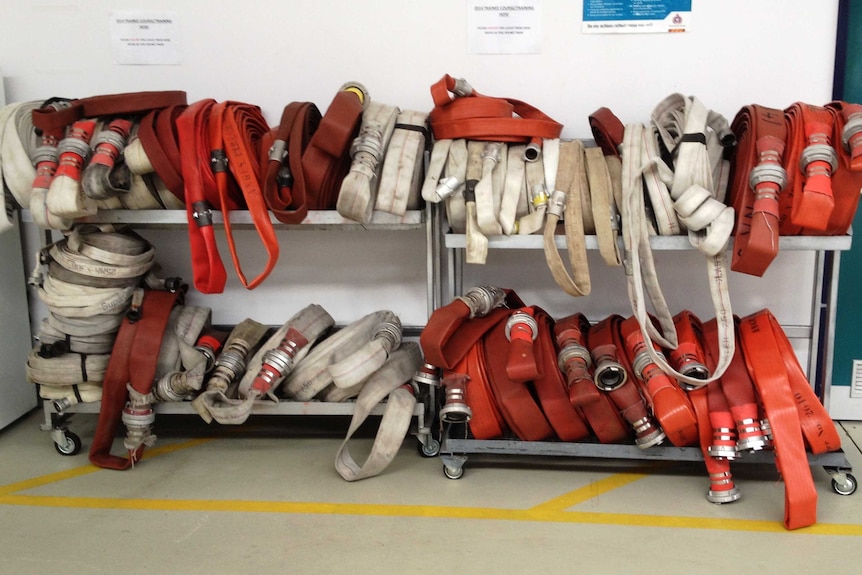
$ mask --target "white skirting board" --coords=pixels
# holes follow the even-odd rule
[[[862,421],[862,398],[850,396],[852,387],[834,385],[830,387],[829,396],[826,401],[826,406],[831,417],[835,420],[841,420]]]

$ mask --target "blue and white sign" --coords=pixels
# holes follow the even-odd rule
[[[608,34],[635,33],[673,33],[686,32],[690,26],[691,12],[691,0],[583,0],[583,16],[582,33]]]

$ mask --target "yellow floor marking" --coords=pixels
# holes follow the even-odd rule
[[[144,454],[144,460],[148,457],[155,457],[188,448],[211,442],[215,438],[197,438],[173,444],[163,445],[155,447],[151,447],[146,450]]]
[[[640,473],[618,473],[527,509],[411,505],[233,500],[178,500],[18,495],[19,492],[102,470],[89,464],[77,468],[46,475],[0,487],[0,505],[155,511],[226,512],[373,516],[544,522],[613,525],[623,527],[650,527],[762,532],[787,532],[779,520],[774,521],[592,512],[568,511],[571,507],[648,476]],[[862,525],[818,523],[793,533],[862,537]],[[145,459],[191,447],[210,441],[210,439],[198,439],[151,449],[145,452]]]
[[[91,465],[84,466],[54,473],[22,481],[0,487],[0,496],[6,496],[18,492],[38,487],[52,483],[82,476],[101,470],[98,467]]]
[[[343,515],[517,521],[613,525],[623,527],[652,527],[780,533],[787,532],[779,521],[732,519],[567,511],[558,512],[494,508],[340,503],[226,500],[178,500],[7,495],[0,497],[0,505],[155,511],[224,512]],[[793,533],[862,537],[862,525],[819,523]]]
[[[547,514],[552,515],[599,496],[612,490],[623,486],[647,476],[646,474],[626,473],[618,473],[593,483],[542,503],[533,507],[530,511],[537,516]]]
[[[53,483],[86,475],[94,472],[101,471],[101,468],[91,464],[87,464],[79,467],[50,474],[18,482],[0,487],[0,496],[8,495]],[[197,439],[179,443],[150,448],[145,451],[142,460],[192,447],[211,441],[211,439]]]

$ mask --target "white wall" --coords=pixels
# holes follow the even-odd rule
[[[77,97],[136,90],[186,89],[190,101],[206,97],[240,100],[260,105],[269,122],[277,123],[282,107],[295,99],[313,101],[323,110],[340,84],[353,79],[366,84],[373,98],[405,108],[431,110],[430,85],[446,73],[467,78],[480,93],[526,100],[564,124],[563,137],[590,138],[586,116],[600,106],[609,106],[625,122],[647,121],[652,106],[673,91],[697,95],[706,105],[731,119],[740,107],[753,102],[782,109],[796,100],[825,104],[831,97],[837,0],[693,0],[692,28],[684,34],[626,35],[581,35],[581,2],[546,0],[541,3],[543,49],[537,56],[467,55],[466,1],[438,0],[433,2],[318,0],[143,0],[1,0],[0,64],[6,77],[6,98],[12,101],[60,96]],[[226,295],[191,300],[218,308],[216,322],[231,323],[248,316],[274,325],[310,301],[320,301],[342,322],[381,306],[396,310],[406,324],[421,325],[425,318],[425,265],[423,232],[405,232],[388,245],[389,234],[281,233],[283,257],[277,275],[256,292],[247,295],[232,274]],[[512,282],[512,287],[538,285],[526,298],[559,315],[581,310],[596,318],[612,310],[627,313],[620,275],[593,259],[595,298],[574,302],[553,285],[540,253],[493,254],[487,268],[469,267],[465,284]],[[114,63],[109,47],[108,12],[133,9],[174,11],[181,25],[183,63],[177,66],[121,66]],[[787,324],[806,324],[810,318],[811,256],[784,253],[764,281],[733,277],[734,303],[742,314],[768,305]],[[701,260],[690,254],[681,257],[661,256],[660,269],[672,308],[692,305],[708,318],[701,295],[706,293]],[[189,277],[183,232],[149,231],[146,236],[164,246],[160,256],[168,268]],[[344,284],[360,284],[359,294],[344,299]],[[365,258],[371,250],[383,250],[383,257]],[[805,289],[788,288],[800,278]]]
[[[692,31],[682,34],[628,35],[581,35],[581,2],[550,0],[541,1],[543,53],[523,56],[467,55],[466,6],[464,0],[436,0],[432,2],[320,0],[137,0],[1,0],[3,32],[0,36],[0,63],[7,78],[7,101],[56,95],[74,97],[133,90],[185,89],[191,98],[236,99],[260,105],[270,122],[277,122],[282,107],[293,100],[309,100],[325,107],[338,87],[347,80],[363,81],[374,98],[406,108],[431,109],[428,87],[446,73],[467,78],[481,93],[525,99],[565,124],[565,137],[588,137],[587,115],[600,106],[608,106],[625,121],[643,121],[657,101],[674,91],[697,95],[710,107],[730,117],[748,102],[783,107],[797,100],[825,102],[831,94],[837,0],[693,0]],[[183,63],[178,66],[118,66],[112,59],[108,34],[109,11],[137,9],[175,12],[181,25]]]

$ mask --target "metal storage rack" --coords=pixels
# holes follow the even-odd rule
[[[407,230],[426,230],[427,311],[428,315],[438,304],[440,294],[436,277],[438,263],[435,257],[438,251],[430,223],[431,217],[426,210],[409,210],[403,217],[376,211],[368,224],[362,224],[342,217],[334,210],[311,211],[300,224],[282,224],[270,213],[271,220],[276,230],[328,230],[360,233],[364,230],[380,230],[396,232]],[[79,403],[64,408],[58,402],[43,400],[44,423],[40,426],[43,431],[49,431],[58,453],[69,456],[79,453],[82,447],[81,438],[68,428],[73,414],[99,414],[100,402]],[[182,210],[103,210],[94,216],[77,219],[76,223],[94,223],[125,224],[135,228],[156,229],[184,227],[188,225],[186,212]],[[353,416],[355,402],[326,402],[316,401],[300,402],[285,400],[277,402],[260,400],[253,406],[252,415],[302,416]],[[436,415],[436,389],[431,386],[423,386],[415,406],[410,431],[418,440],[417,448],[421,456],[432,457],[439,453],[440,444],[434,433],[432,424]],[[157,403],[154,407],[155,413],[169,415],[197,415],[189,401]],[[229,214],[231,227],[238,230],[254,228],[251,216],[247,211],[234,211]],[[417,337],[422,326],[404,326],[404,337]],[[224,226],[223,212],[213,212],[213,221],[216,226]],[[21,222],[32,224],[33,220],[28,210],[21,210],[20,215]],[[371,416],[382,416],[385,406],[379,404],[371,412]]]
[[[489,440],[472,439],[465,424],[442,424],[440,454],[444,475],[452,480],[462,478],[468,455],[539,456],[608,459],[695,462],[704,460],[699,447],[656,446],[643,450],[634,445],[546,441],[534,442],[508,438]],[[783,326],[789,337],[800,337],[809,339],[809,381],[818,384],[822,399],[828,397],[831,380],[832,359],[838,283],[839,261],[836,252],[850,250],[853,232],[843,236],[814,237],[810,236],[780,236],[780,250],[795,251],[802,250],[815,252],[815,287],[810,326]],[[463,292],[463,272],[466,235],[444,232],[442,207],[438,205],[435,210],[437,236],[440,248],[448,251],[447,301]],[[844,452],[842,450],[819,455],[808,454],[811,466],[821,466],[830,476],[833,491],[844,496],[856,492],[857,483]],[[543,236],[539,235],[489,236],[488,249],[543,250]],[[687,236],[652,236],[649,241],[653,250],[692,250]],[[774,452],[758,452],[746,455],[734,463],[774,464]],[[587,250],[598,250],[598,242],[596,236],[586,236]],[[566,249],[565,236],[558,233],[554,239],[558,249]],[[727,249],[732,249],[732,240]]]

